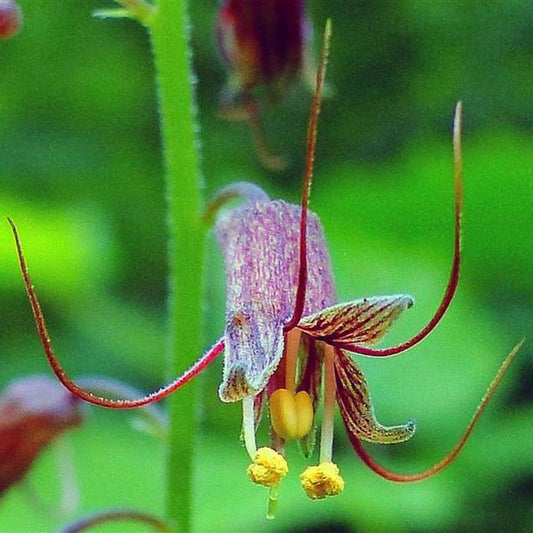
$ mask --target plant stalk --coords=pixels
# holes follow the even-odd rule
[[[171,343],[171,356],[170,371],[173,377],[182,372],[198,357],[200,351],[201,327],[202,279],[205,227],[199,215],[203,206],[201,194],[202,182],[199,164],[199,147],[196,134],[198,130],[190,58],[188,23],[186,0],[160,0],[147,25],[150,31],[157,78],[162,139],[166,172],[169,243],[169,296]],[[180,392],[170,397],[170,419],[167,473],[166,514],[180,532],[190,532],[192,524],[192,509],[193,465],[196,433],[195,384],[191,383]]]

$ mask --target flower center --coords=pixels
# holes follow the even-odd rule
[[[310,395],[305,391],[301,391],[295,394],[284,388],[280,388],[273,392],[270,398],[270,413],[271,423],[274,430],[279,436],[287,440],[301,439],[308,434],[312,427],[313,423],[313,407]]]

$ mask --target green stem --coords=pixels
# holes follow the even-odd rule
[[[202,269],[205,229],[199,214],[202,206],[198,143],[196,137],[196,114],[188,42],[188,20],[185,0],[160,0],[147,25],[151,35],[158,85],[163,147],[166,167],[169,235],[170,293],[169,298],[171,322],[172,355],[171,372],[174,377],[185,369],[198,357],[200,349],[201,321]],[[189,384],[185,389],[171,397],[167,481],[167,516],[181,532],[191,531],[193,465],[196,426],[195,405],[195,384]]]

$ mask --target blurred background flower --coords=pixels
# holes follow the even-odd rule
[[[261,122],[261,108],[285,97],[296,80],[306,76],[314,88],[314,59],[311,47],[312,28],[305,9],[306,0],[225,0],[220,6],[217,16],[216,29],[218,45],[221,55],[228,67],[228,78],[220,96],[220,115],[226,119],[247,121],[258,158],[267,169],[281,171],[287,166],[284,159],[271,153]]]
[[[29,504],[33,504],[33,510],[54,518],[66,517],[75,510],[79,504],[79,495],[74,467],[69,447],[63,436],[67,431],[80,426],[84,422],[83,408],[80,402],[57,382],[54,378],[40,374],[22,377],[10,383],[0,396],[0,498],[9,489],[16,485],[23,484],[23,488]],[[35,486],[25,481],[32,466],[45,450],[55,446],[57,473],[54,477],[58,479],[60,487],[52,502],[48,493],[51,486],[47,482],[42,486]]]
[[[17,3],[13,0],[0,0],[0,39],[7,39],[17,34],[21,29],[23,22],[23,18],[22,11]]]
[[[533,6],[529,0],[476,2],[365,0],[319,2],[308,0],[309,16],[318,30],[330,16],[334,27],[329,76],[336,95],[324,104],[318,136],[316,178],[311,205],[325,225],[341,301],[369,295],[405,292],[416,296],[416,305],[386,340],[387,344],[403,340],[424,324],[442,295],[450,262],[453,230],[451,120],[455,101],[464,100],[465,218],[464,269],[457,297],[446,319],[423,345],[384,363],[359,357],[383,424],[414,417],[419,430],[408,445],[374,451],[382,463],[407,473],[432,465],[456,440],[504,355],[524,334],[532,338],[533,252],[530,241],[533,200],[533,104],[530,81],[533,77]],[[49,2],[19,1],[25,13],[25,30],[15,39],[0,42],[0,204],[2,213],[13,217],[24,237],[25,249],[58,353],[73,375],[90,373],[115,377],[147,391],[164,382],[166,339],[166,265],[164,197],[157,116],[149,44],[143,29],[129,20],[99,21],[89,16],[103,0]],[[367,470],[353,453],[341,431],[335,436],[335,455],[350,489],[328,502],[310,502],[300,488],[297,474],[305,466],[296,451],[288,451],[291,468],[280,494],[278,518],[273,523],[263,520],[264,492],[246,480],[247,455],[238,447],[240,416],[239,406],[220,406],[217,394],[221,368],[211,368],[203,377],[196,501],[196,530],[223,530],[304,531],[337,527],[339,531],[526,530],[533,520],[533,398],[533,354],[528,340],[458,461],[433,479],[407,487],[386,482]],[[227,75],[218,55],[214,28],[219,4],[215,1],[190,3],[207,198],[222,185],[244,179],[258,183],[274,198],[298,201],[311,94],[301,83],[263,116],[263,125],[273,153],[287,154],[292,166],[277,175],[258,164],[245,128],[218,118],[218,97]],[[94,421],[71,434],[83,498],[80,513],[120,505],[162,514],[164,448],[150,436],[128,430],[128,416],[93,409]],[[19,275],[8,223],[0,227],[0,348],[2,355],[1,389],[17,376],[47,371]],[[205,344],[206,348],[223,328],[224,281],[222,260],[213,239],[209,242]],[[29,506],[20,492],[12,490],[0,502],[0,529],[35,531],[56,529],[58,525]],[[55,461],[45,453],[32,469],[32,481],[55,495]]]

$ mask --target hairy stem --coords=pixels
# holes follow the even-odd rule
[[[159,0],[157,9],[149,23],[157,75],[162,137],[166,170],[169,238],[170,288],[169,296],[171,339],[171,373],[175,376],[194,361],[200,352],[202,267],[205,231],[199,215],[202,205],[195,105],[188,42],[188,20],[185,0]],[[170,417],[166,507],[168,518],[177,525],[180,532],[191,530],[193,470],[196,425],[195,406],[195,384],[190,385],[170,398]]]

